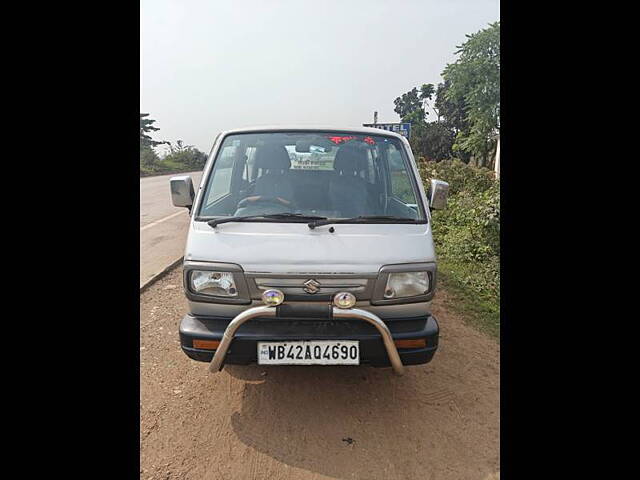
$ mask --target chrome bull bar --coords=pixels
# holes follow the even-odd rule
[[[333,318],[356,319],[362,320],[376,327],[381,336],[389,358],[392,368],[397,375],[403,375],[404,368],[390,331],[384,322],[376,315],[370,312],[356,308],[344,309],[333,306],[332,311]],[[276,317],[277,311],[276,306],[257,306],[246,310],[237,315],[229,324],[225,330],[221,341],[210,364],[209,368],[210,372],[215,373],[222,370],[228,349],[239,327],[246,322],[254,318],[261,317]]]

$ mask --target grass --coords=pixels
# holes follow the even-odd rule
[[[446,306],[462,316],[472,326],[498,340],[500,335],[500,303],[499,296],[488,293],[479,294],[462,280],[473,274],[466,265],[455,263],[439,257],[438,262],[438,283],[448,294]]]

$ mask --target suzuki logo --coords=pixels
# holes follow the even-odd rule
[[[303,290],[309,294],[313,294],[317,293],[320,289],[320,283],[313,279],[310,279],[303,283],[303,286],[304,284]]]

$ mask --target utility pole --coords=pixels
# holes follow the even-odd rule
[[[374,111],[374,117],[373,121],[374,125],[377,124],[378,112],[376,111]]]

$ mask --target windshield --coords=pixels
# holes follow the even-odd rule
[[[378,215],[409,218],[421,221],[425,218],[416,187],[416,182],[407,157],[400,140],[388,136],[353,133],[319,132],[283,132],[235,134],[226,137],[219,150],[204,190],[197,217],[203,219],[231,216],[247,216],[292,213],[338,218]]]

